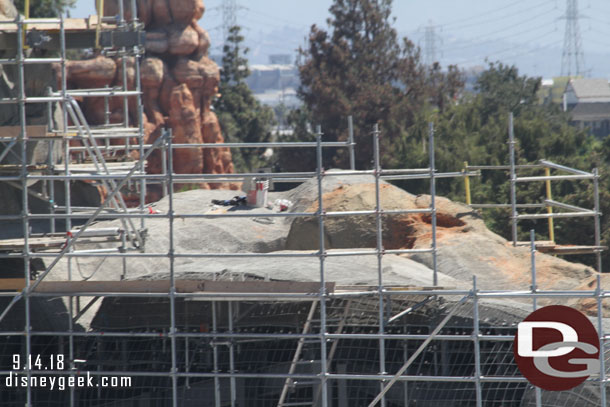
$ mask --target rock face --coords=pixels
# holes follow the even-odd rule
[[[172,128],[175,143],[220,143],[224,141],[217,118],[211,108],[212,99],[217,95],[220,78],[218,66],[207,56],[210,43],[209,35],[197,22],[203,14],[204,6],[201,0],[137,0],[138,16],[145,25],[146,35],[146,54],[140,62],[141,82],[143,94],[145,143],[150,144],[159,137],[163,128]],[[124,75],[130,90],[135,88],[135,62],[133,58],[127,59],[125,73],[123,75],[123,62],[102,56],[98,56],[93,59],[67,62],[68,83],[71,88],[83,88],[122,87]],[[234,169],[229,149],[210,149],[194,148],[174,150],[174,169],[176,173],[232,173]],[[104,98],[85,98],[82,103],[87,120],[92,124],[103,124],[107,118]],[[108,103],[110,123],[120,123],[125,121],[123,110],[123,97],[110,97]],[[104,4],[104,15],[114,15],[118,13],[120,1],[124,1],[125,19],[131,19],[130,0],[108,0]],[[161,156],[153,154],[148,161],[147,172],[152,173],[161,173]],[[138,111],[135,98],[129,98],[129,122],[136,124]],[[238,189],[235,184],[199,184],[204,188],[225,188]],[[159,198],[153,187],[148,200],[155,200]]]
[[[531,259],[528,247],[514,247],[503,238],[488,230],[480,216],[469,207],[438,196],[436,200],[437,218],[437,266],[439,273],[468,284],[475,275],[482,289],[493,289],[497,287],[512,287],[516,289],[528,289],[531,282]],[[431,245],[431,221],[430,214],[382,215],[383,248],[388,249],[429,249]],[[589,267],[538,252],[536,256],[537,282],[538,288],[544,290],[588,289],[577,287],[596,279],[597,273]],[[371,216],[329,217],[324,222],[325,244],[328,249],[353,248],[376,248],[375,217]],[[340,180],[329,179],[324,188],[323,207],[327,212],[375,210],[375,185],[369,182],[357,183],[352,180]],[[292,222],[286,240],[286,250],[319,250],[317,218],[298,217]],[[387,211],[399,209],[425,209],[429,207],[430,197],[426,195],[417,196],[386,183],[380,183],[380,199],[382,209]],[[308,182],[289,192],[287,198],[296,203],[290,210],[297,212],[316,212],[318,208],[315,191]],[[432,257],[427,253],[415,253],[407,257],[432,269]]]

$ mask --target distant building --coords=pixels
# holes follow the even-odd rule
[[[539,104],[550,104],[563,105],[563,96],[566,90],[566,87],[571,78],[566,76],[560,77],[555,77],[551,79],[542,79],[540,88],[538,92]]]
[[[588,128],[590,133],[601,138],[610,135],[610,86],[607,79],[571,79],[567,85],[563,97],[563,103],[564,111],[570,112],[571,118],[571,122],[576,125],[581,129]]]
[[[288,65],[292,64],[292,56],[289,54],[272,54],[274,55],[269,55],[269,64],[274,65]]]
[[[289,107],[295,107],[301,104],[297,96],[297,90],[300,84],[299,74],[297,66],[291,63],[291,56],[287,54],[269,55],[269,60],[275,63],[264,65],[255,64],[249,66],[250,74],[245,81],[255,97],[263,104],[273,106],[283,104]],[[209,57],[217,63],[222,71],[222,55],[218,54],[214,54]]]
[[[300,82],[297,66],[290,64],[273,64],[269,65],[250,65],[251,74],[246,80],[246,82],[258,100],[267,105],[274,105],[283,104],[289,106],[296,106],[300,103],[296,96],[296,90],[299,86]]]

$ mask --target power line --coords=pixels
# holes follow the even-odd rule
[[[508,31],[532,21],[537,19],[548,14],[545,12],[534,16],[526,20],[523,20],[517,24],[515,24],[498,29],[494,30],[494,32],[488,35],[480,35],[483,37],[489,37],[493,34],[496,34]],[[479,46],[501,40],[506,39],[506,37],[501,37],[489,38],[486,40],[472,44],[467,45],[463,45],[459,47],[454,47],[452,51],[460,50]],[[521,35],[525,34],[545,28],[546,24],[541,24],[529,30],[523,31],[515,35]]]
[[[540,50],[547,49],[556,45],[560,45],[562,40],[556,40],[551,42],[550,42],[528,50],[522,52],[506,55],[508,56],[501,56],[502,59],[511,59],[520,56],[527,55]],[[484,56],[480,56],[476,58],[472,58],[465,61],[456,62],[459,65],[469,64],[479,62],[484,59],[489,59],[490,57],[497,58],[500,54],[508,52],[517,48],[519,48],[522,46],[518,46],[509,48],[499,51],[495,53],[491,53]],[[554,31],[538,37],[542,38],[554,32]]]
[[[480,55],[474,58],[469,58],[469,61],[478,60],[482,58],[486,58],[492,56],[496,56],[518,49],[523,48],[523,44],[515,44],[506,48],[488,53],[484,55]],[[555,30],[551,30],[536,36],[537,40],[545,38],[555,33]],[[541,46],[534,48],[535,49],[539,49]],[[532,41],[527,41],[530,42]]]
[[[444,26],[450,26],[458,24],[469,21],[477,20],[486,18],[488,16],[522,3],[529,3],[529,0],[518,0],[503,7],[490,10],[479,15],[465,18],[463,19],[456,20],[442,24]]]
[[[283,22],[284,24],[288,24],[294,27],[298,27],[309,28],[309,25],[303,24],[303,23],[276,16],[269,14],[264,13],[246,6],[241,7],[248,11],[248,12],[265,18],[269,21],[273,21],[276,25],[280,24],[277,22]]]
[[[532,11],[552,3],[554,4],[553,0],[549,1],[546,1],[533,6],[529,5],[526,9],[522,9],[516,12],[511,14],[507,14],[500,16],[491,19],[487,18],[482,21],[479,21],[463,25],[453,26],[450,27],[451,30],[461,30],[488,24],[495,23],[499,21],[505,21],[509,18],[523,14],[531,14]],[[546,12],[545,12],[546,13],[551,12],[554,8]],[[443,25],[443,27],[447,27],[447,25]]]

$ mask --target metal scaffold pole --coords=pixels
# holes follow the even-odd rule
[[[326,299],[327,301],[325,270],[325,259],[326,255],[324,219],[325,215],[323,197],[323,178],[325,174],[323,163],[322,147],[321,140],[323,134],[320,126],[317,126],[316,146],[317,178],[318,206],[317,216],[318,220],[319,255],[320,275],[319,304],[320,320],[320,371],[321,403],[322,407],[327,407],[328,403],[328,388],[327,377],[328,373],[327,358],[327,314]]]
[[[530,249],[531,271],[531,292],[535,296],[532,297],[533,305],[533,311],[537,311],[537,299],[535,295],[538,290],[537,287],[536,259],[535,232],[532,228],[530,231]],[[536,407],[542,407],[542,395],[540,387],[535,387],[535,393]]]
[[[236,373],[235,364],[235,347],[234,340],[230,339],[229,342],[229,373],[232,375]],[[233,375],[229,380],[230,384],[230,407],[236,407],[237,391],[237,386],[236,379]],[[229,330],[228,333],[233,335],[234,331],[233,323],[234,313],[233,308],[234,302],[230,301],[227,304],[227,310],[228,320],[227,325]]]
[[[595,250],[597,265],[597,271],[602,274],[602,260],[600,247],[601,243],[601,227],[600,222],[601,214],[599,198],[599,177],[598,170],[596,167],[593,171],[594,179],[593,177],[594,187],[594,201],[595,223],[595,240],[596,252]]]
[[[477,277],[473,275],[473,287],[472,291],[473,303],[473,334],[472,334],[474,346],[475,374],[475,382],[476,404],[477,407],[482,407],[483,405],[482,387],[481,380],[482,373],[481,369],[480,340],[479,302],[478,298]]]
[[[354,134],[353,121],[353,117],[350,115],[348,118],[348,139],[349,147],[348,145],[350,164],[350,168],[351,170],[355,170],[355,155]]]
[[[381,169],[379,145],[380,134],[378,124],[374,125],[373,135],[374,149],[373,147],[374,161],[375,191],[375,210],[376,232],[377,271],[378,275],[379,327],[378,331],[379,335],[384,335],[385,331],[385,312],[384,289],[383,271],[382,262],[384,253],[383,242],[382,210],[380,192],[380,179]],[[385,340],[380,336],[379,343],[379,374],[382,375],[386,374],[386,365]],[[381,402],[381,406],[385,407],[386,403],[385,396],[382,395]],[[380,389],[383,390],[384,383],[380,381]]]
[[[435,160],[434,129],[434,125],[431,121],[429,124],[429,154],[430,176],[430,200],[431,222],[431,245],[432,255],[433,277],[433,285],[438,287],[437,262],[437,238],[436,234],[437,224],[436,201],[436,187]]]
[[[596,281],[596,293],[597,310],[598,314],[597,317],[598,332],[600,340],[600,350],[599,354],[600,368],[599,387],[600,385],[600,406],[607,407],[606,381],[606,339],[604,333],[604,329],[603,325],[604,315],[603,299],[604,295],[601,282],[601,274],[598,274]]]
[[[17,278],[0,278],[0,320],[5,349],[25,356],[43,352],[65,355],[66,370],[47,372],[55,377],[78,378],[81,366],[95,376],[131,376],[133,388],[80,390],[70,386],[65,393],[49,396],[49,401],[61,405],[114,404],[126,399],[139,404],[236,406],[275,403],[278,407],[449,404],[481,407],[497,399],[517,405],[522,394],[538,407],[543,406],[541,389],[529,389],[526,378],[515,374],[512,351],[513,334],[525,308],[568,299],[596,301],[601,372],[582,385],[597,403],[606,404],[605,342],[610,338],[604,331],[604,302],[610,299],[598,274],[595,291],[591,278],[580,288],[537,287],[536,256],[541,277],[549,262],[535,250],[567,254],[596,253],[598,271],[602,270],[600,176],[547,161],[518,165],[513,114],[508,117],[509,163],[476,167],[465,162],[462,172],[436,172],[435,125],[428,123],[427,143],[429,164],[426,168],[385,169],[381,148],[392,148],[391,135],[381,134],[379,124],[355,135],[372,134],[372,168],[356,170],[355,140],[353,116],[335,141],[325,143],[320,125],[314,142],[174,144],[169,129],[151,144],[145,144],[140,63],[144,55],[135,0],[119,1],[119,17],[102,16],[88,29],[85,21],[56,19],[0,21],[0,36],[10,39],[14,58],[0,58],[0,67],[15,65],[5,72],[15,84],[13,97],[0,97],[0,105],[12,103],[13,126],[4,125],[0,137],[0,183],[10,185],[15,207],[0,214],[0,227],[10,223],[0,251],[0,265],[18,263]],[[473,208],[500,208],[511,211],[512,245],[527,245],[517,241],[519,219],[543,219],[553,241],[553,219],[594,217],[595,246],[547,245],[530,232],[531,287],[527,288],[527,270],[513,287],[498,287],[504,280],[487,276],[463,284],[439,274],[460,249],[468,255],[479,248],[449,248],[450,238],[484,246],[471,232],[474,213],[469,209],[460,212],[436,199],[439,179],[463,177],[466,202]],[[229,172],[230,165],[204,173],[180,173],[174,150],[200,156],[203,149],[223,153],[242,148],[315,149],[316,168],[298,172]],[[94,30],[104,53],[121,71],[106,88],[67,90],[66,35],[70,49],[81,30],[93,38]],[[177,185],[237,183],[260,177],[283,183],[308,183],[298,190],[268,192],[272,198],[290,198],[288,209],[278,206],[228,208],[208,199],[241,193],[226,190],[178,192]],[[510,171],[510,202],[473,204],[482,194],[470,189],[481,170]],[[593,180],[594,210],[552,200],[551,181]],[[29,63],[59,64],[59,90],[30,95]],[[49,24],[56,58],[39,58],[24,42],[35,28]],[[19,374],[29,382],[15,393],[21,406],[34,407],[44,393],[30,381],[43,375],[26,363]],[[517,204],[517,182],[546,182],[544,201]],[[386,181],[421,179],[431,200],[422,202],[403,191],[395,191]],[[89,97],[99,100],[99,125],[88,125]],[[330,150],[341,149],[338,156],[346,169],[324,169]],[[34,103],[38,103],[49,118],[48,126],[33,125]],[[130,45],[103,46],[114,35],[126,34]],[[110,107],[116,103],[125,117],[110,124]],[[147,189],[166,198],[147,205]],[[146,174],[146,160],[154,153],[151,169],[160,173]],[[40,157],[32,158],[32,147],[47,147]],[[292,237],[309,245],[288,249]],[[517,176],[523,170],[546,171],[526,177]],[[236,243],[225,244],[222,226]],[[495,260],[480,250],[491,269]],[[134,55],[134,73],[127,75]],[[30,270],[43,267],[36,278]]]
[[[513,115],[512,111],[509,115],[509,148],[510,170],[510,188],[511,210],[511,214],[512,236],[513,246],[517,246],[517,220],[516,191],[515,155],[514,127],[513,124]]]
[[[169,262],[169,272],[170,286],[169,291],[170,313],[170,330],[171,352],[171,370],[170,374],[172,385],[172,407],[178,407],[178,402],[177,398],[178,392],[177,343],[176,332],[177,334],[176,321],[176,300],[175,269],[175,253],[174,230],[174,221],[175,217],[174,208],[173,183],[173,157],[170,153],[168,157],[169,184],[168,213],[169,217],[168,228],[168,233],[169,247],[167,255]],[[171,129],[165,131],[170,133],[166,138],[170,151],[171,151],[172,138]]]
[[[28,137],[26,128],[25,81],[25,76],[23,60],[24,58],[24,45],[23,41],[25,36],[23,18],[19,15],[17,19],[18,30],[17,37],[18,46],[17,55],[18,67],[17,71],[18,77],[17,84],[19,121],[21,129],[20,131],[21,153],[20,159],[21,163],[20,169],[21,187],[21,212],[22,230],[24,242],[22,251],[25,286],[24,304],[25,344],[25,357],[31,355],[32,344],[31,343],[31,299],[28,290],[30,286],[30,259],[29,236],[30,232],[29,215],[29,209],[27,171],[28,164],[27,159],[27,149]],[[31,363],[26,363],[26,370],[27,382],[26,407],[32,407],[32,388],[31,384],[32,370]]]

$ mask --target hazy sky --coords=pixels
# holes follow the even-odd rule
[[[546,76],[558,75],[561,67],[561,56],[564,38],[566,0],[394,0],[393,13],[396,19],[395,28],[424,48],[426,26],[434,26],[436,58],[444,64],[455,63],[465,66],[481,65],[486,58],[515,63],[528,73]],[[270,53],[293,53],[298,46],[302,45],[311,24],[325,25],[331,0],[238,0],[239,8],[237,19],[238,24],[244,27],[244,33],[251,51],[250,58],[253,63],[265,63]],[[610,48],[610,3],[606,0],[580,0],[578,4],[581,16],[579,21],[586,66],[593,76],[610,76],[610,65],[606,59]],[[221,10],[222,0],[206,0],[206,12],[200,24],[211,33],[213,52],[218,52],[222,41],[222,14]],[[78,0],[76,9],[72,11],[72,16],[84,16],[93,12],[93,0]]]

